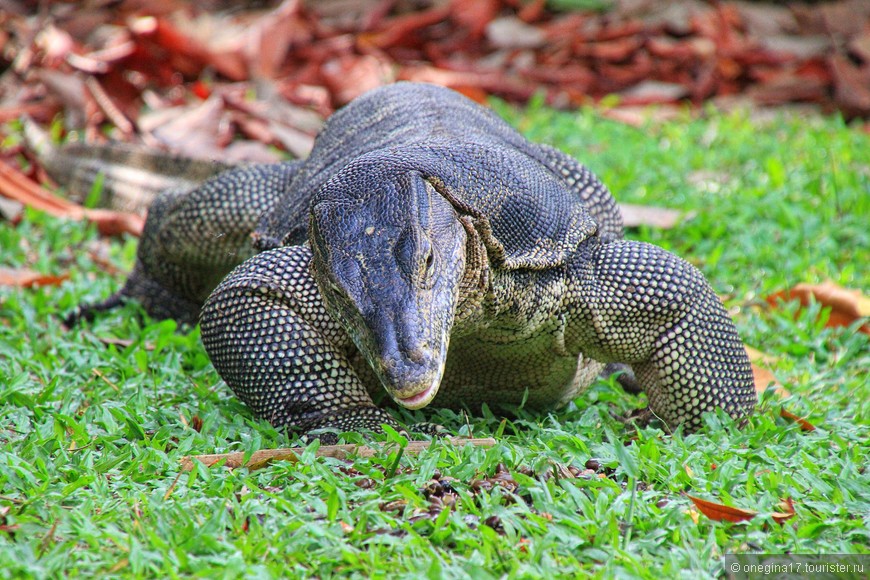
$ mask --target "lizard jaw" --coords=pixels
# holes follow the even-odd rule
[[[408,397],[395,397],[396,402],[408,409],[413,410],[421,409],[429,404],[436,395],[438,388],[438,384],[436,381],[425,388],[425,389],[420,392]]]
[[[434,361],[438,361],[437,366],[430,366],[428,371],[411,385],[405,386],[400,390],[391,388],[387,389],[397,403],[406,408],[412,410],[424,408],[434,399],[439,389],[445,370],[447,347],[450,335],[445,332],[440,335],[440,347],[437,352],[437,357],[433,357]]]

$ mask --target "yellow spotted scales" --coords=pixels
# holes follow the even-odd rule
[[[387,394],[392,402],[415,410],[429,405],[459,409],[556,408],[579,396],[609,362],[633,370],[654,414],[670,427],[700,428],[703,413],[720,408],[736,419],[750,413],[756,402],[750,366],[735,327],[702,274],[687,262],[653,245],[623,240],[621,219],[612,195],[587,168],[554,148],[529,142],[490,111],[449,90],[424,84],[398,83],[364,95],[329,118],[306,161],[232,169],[190,189],[165,192],[154,201],[138,251],[137,266],[124,288],[104,303],[82,309],[84,316],[133,296],[153,315],[194,323],[201,308],[202,343],[221,377],[256,415],[295,431],[378,429],[384,423],[397,426],[395,419],[374,402]]]

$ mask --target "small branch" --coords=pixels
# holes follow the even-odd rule
[[[224,467],[233,469],[243,467],[253,470],[264,467],[273,461],[283,460],[297,462],[300,454],[305,450],[301,446],[292,448],[268,449],[255,451],[248,461],[244,463],[245,452],[236,452],[224,454],[215,454],[188,456],[182,457],[180,461],[183,472],[193,470],[193,460],[199,461],[209,468],[225,459]],[[381,449],[355,444],[322,446],[316,450],[315,457],[329,457],[344,459],[350,456],[365,457],[371,457],[381,453]],[[458,447],[467,444],[483,447],[493,447],[497,442],[492,438],[449,438],[450,443]],[[410,441],[403,451],[407,455],[413,455],[418,454],[430,446],[431,441]]]

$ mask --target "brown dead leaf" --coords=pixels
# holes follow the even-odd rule
[[[800,427],[803,431],[811,432],[816,430],[816,427],[807,420],[796,415],[788,411],[784,408],[781,408],[780,412],[780,416],[798,423]]]
[[[281,2],[275,9],[262,15],[253,23],[246,27],[241,51],[255,77],[272,78],[277,77],[292,47],[303,46],[311,43],[314,39],[314,30],[301,14],[301,2],[297,1]]]
[[[499,0],[452,0],[450,4],[452,20],[457,24],[468,29],[473,39],[479,39],[483,36],[484,32],[497,15],[501,8]]]
[[[619,203],[619,208],[622,215],[624,226],[628,228],[635,228],[644,225],[659,229],[669,229],[675,226],[682,219],[687,219],[692,217],[693,213],[667,208]]]
[[[372,55],[357,56],[348,54],[325,62],[322,67],[322,73],[325,84],[333,94],[333,105],[340,106],[346,104],[365,92],[389,83],[395,80],[394,72],[390,64],[386,59]]]
[[[770,515],[775,521],[781,525],[786,521],[796,515],[794,503],[791,497],[789,497],[779,503],[777,507],[782,511],[778,512],[774,512]]]
[[[839,108],[849,116],[858,116],[865,117],[870,114],[870,67],[860,67],[852,63],[847,56],[837,54],[829,57],[828,61],[833,77],[835,88],[835,100]]]
[[[778,301],[799,300],[802,306],[807,306],[812,299],[825,306],[830,307],[831,311],[827,326],[832,327],[847,326],[862,318],[870,317],[870,299],[858,290],[844,288],[830,280],[818,284],[811,284],[801,283],[788,290],[778,292],[767,297],[766,301],[772,306],[776,307]],[[860,331],[866,334],[870,334],[870,324],[861,325]]]
[[[758,513],[757,511],[737,508],[691,496],[688,496],[701,513],[715,521],[726,521],[737,522],[750,520],[755,517]],[[794,503],[791,497],[789,497],[779,503],[777,508],[782,511],[770,513],[772,519],[781,525],[786,521],[796,515]]]
[[[642,127],[648,124],[657,124],[678,119],[683,113],[681,109],[675,105],[663,104],[654,107],[633,105],[630,106],[622,104],[618,106],[601,110],[602,116],[633,127]]]
[[[108,210],[93,210],[84,208],[70,201],[52,194],[40,186],[18,170],[0,161],[0,194],[14,200],[57,217],[63,217],[75,220],[85,219],[94,223],[103,235],[118,235],[122,233],[130,233],[139,237],[144,225],[144,218],[138,215]]]
[[[240,55],[228,54],[217,55],[196,39],[188,35],[163,17],[141,16],[130,22],[128,28],[133,34],[152,55],[154,61],[166,60],[182,74],[197,75],[208,65],[230,79],[236,81],[244,80],[247,76],[247,69]],[[152,43],[157,46],[148,46]]]
[[[26,268],[16,269],[0,267],[0,286],[25,288],[29,288],[45,286],[56,286],[70,278],[68,273],[58,275],[42,274]]]
[[[717,521],[725,521],[738,522],[750,520],[756,516],[758,512],[753,510],[747,510],[733,507],[699,498],[690,495],[687,497],[692,501],[699,511],[712,520]]]
[[[750,361],[753,373],[756,393],[760,395],[773,385],[779,397],[787,397],[791,395],[778,381],[768,367],[774,364],[777,359],[771,355],[762,352],[748,346],[745,346],[746,353]]]
[[[751,363],[756,393],[760,396],[772,386],[774,387],[777,394],[781,397],[786,397],[791,394],[781,386],[771,371],[754,363]]]
[[[0,162],[0,194],[23,204],[56,216],[62,217],[74,212],[76,204],[53,195],[41,187],[21,172],[5,163]]]
[[[450,14],[451,10],[450,6],[436,6],[426,10],[410,13],[384,20],[379,31],[372,33],[363,33],[357,37],[361,48],[379,48],[384,49],[398,46],[419,44],[423,37],[420,33],[421,29],[435,24],[444,22]]]
[[[179,151],[184,151],[186,156],[204,159],[221,159],[222,149],[232,141],[228,120],[229,116],[222,98],[213,95],[207,100],[192,106],[165,109],[140,120],[140,127],[149,131],[161,142]]]
[[[545,45],[547,41],[545,33],[539,28],[524,22],[519,17],[502,17],[492,20],[486,27],[486,36],[488,40],[494,47],[504,49],[536,49]]]
[[[127,233],[137,237],[141,236],[144,226],[145,218],[140,215],[128,212],[124,212],[104,209],[85,209],[83,215],[89,221],[95,224],[101,235],[108,236],[118,236],[122,234]]]

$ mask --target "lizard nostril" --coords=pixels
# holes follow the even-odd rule
[[[421,348],[416,348],[411,350],[406,354],[409,360],[415,363],[421,363],[425,358],[425,351]]]

